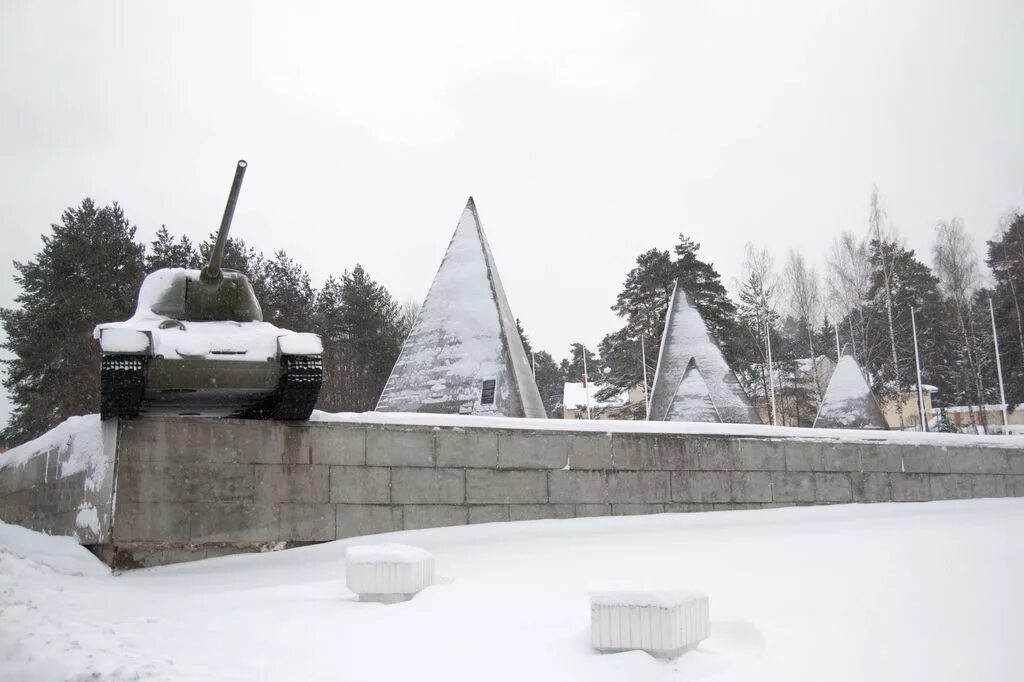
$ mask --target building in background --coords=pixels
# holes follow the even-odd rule
[[[633,420],[645,419],[644,396],[643,385],[639,384],[615,395],[610,399],[598,402],[594,397],[605,387],[600,384],[590,384],[589,389],[590,414],[592,419]],[[587,419],[587,390],[582,382],[564,384],[562,408],[564,419]]]

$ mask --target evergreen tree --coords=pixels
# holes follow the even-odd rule
[[[126,319],[133,313],[143,273],[144,246],[134,241],[136,228],[130,224],[117,204],[100,208],[87,198],[76,208],[68,208],[62,215],[60,224],[51,225],[52,233],[43,237],[43,248],[32,261],[15,263],[15,280],[22,290],[15,299],[20,308],[0,310],[0,321],[8,338],[2,346],[15,356],[5,362],[7,373],[4,382],[15,408],[3,435],[8,442],[18,442],[37,436],[70,416],[96,412],[99,404],[99,348],[91,333],[96,323]]]
[[[629,273],[612,309],[627,320],[625,326],[604,338],[600,345],[602,357],[610,371],[605,378],[608,392],[625,390],[642,383],[644,366],[641,357],[641,335],[646,347],[648,366],[648,381],[652,382],[669,305],[675,283],[688,294],[731,363],[735,358],[737,350],[734,341],[734,318],[736,310],[714,266],[698,257],[700,245],[681,233],[678,244],[674,247],[675,261],[667,250],[652,249],[643,253],[637,258],[636,265]],[[598,376],[591,370],[591,377]]]
[[[145,267],[147,272],[165,268],[202,268],[201,256],[195,246],[187,236],[182,236],[176,241],[164,225],[157,232],[156,239],[150,243],[150,247],[145,258]]]
[[[995,283],[993,302],[1000,347],[1006,398],[1011,408],[1024,401],[1024,214],[1013,214],[1000,232],[999,237],[987,243],[987,263],[992,272]]]
[[[562,405],[564,385],[565,381],[563,374],[551,355],[546,351],[537,351],[534,356],[535,366],[535,377],[545,410],[549,418],[562,418],[563,414],[561,409]]]
[[[262,295],[260,299],[264,320],[279,327],[296,331],[310,331],[313,323],[316,294],[312,287],[309,275],[302,266],[297,263],[282,250],[275,253],[273,258],[263,262],[261,271],[262,279]]]

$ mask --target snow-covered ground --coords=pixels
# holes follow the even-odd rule
[[[835,506],[701,514],[540,521],[403,532],[261,555],[245,555],[113,575],[74,542],[0,524],[0,676],[3,680],[132,679],[209,680],[530,680],[875,680],[1021,680],[1024,672],[1019,642],[1024,599],[1024,500],[1008,499],[907,504]],[[598,656],[588,647],[589,586],[626,583],[671,586],[708,592],[711,602],[712,635],[698,650],[666,663],[639,652]],[[408,602],[390,606],[358,602],[344,586],[345,545],[400,541],[433,551],[441,581]]]

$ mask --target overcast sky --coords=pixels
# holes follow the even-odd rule
[[[1024,206],[1024,4],[1021,0],[793,2],[387,2],[317,3],[53,2],[3,0],[0,11],[0,306],[10,306],[16,293],[11,261],[31,259],[62,210],[88,196],[104,204],[118,200],[146,242],[161,225],[199,241],[218,225],[236,159],[250,161],[233,232],[266,253],[282,248],[308,268],[316,283],[359,262],[400,300],[423,299],[468,195],[474,195],[511,304],[535,345],[561,357],[574,339],[594,345],[620,324],[609,308],[637,254],[652,247],[671,248],[680,232],[695,238],[729,284],[738,275],[745,241],[769,247],[780,262],[791,247],[820,264],[834,235],[843,228],[864,231],[870,188],[877,183],[893,224],[928,263],[935,221],[960,215],[981,253],[1007,211]],[[0,424],[9,410],[0,398]]]

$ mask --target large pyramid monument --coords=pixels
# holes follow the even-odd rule
[[[829,381],[813,426],[815,428],[867,429],[887,429],[887,423],[874,397],[848,344],[847,344],[839,361]]]
[[[700,313],[677,283],[673,291],[663,335],[650,403],[649,419],[663,421],[762,423],[753,406],[711,335]]]
[[[377,411],[396,412],[423,412],[545,418],[546,414],[490,249],[483,231],[474,201],[470,197],[419,314],[377,405]]]

